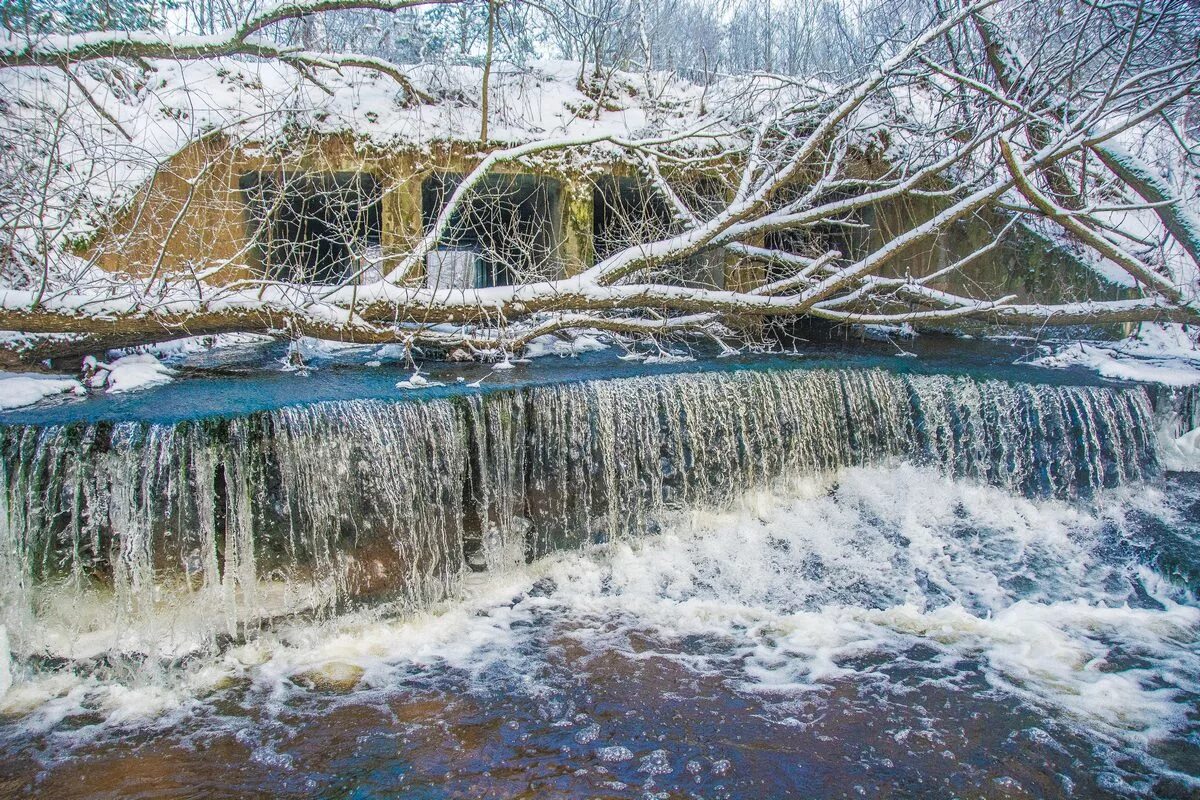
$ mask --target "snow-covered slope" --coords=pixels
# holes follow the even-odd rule
[[[0,138],[12,148],[9,156],[34,165],[53,152],[63,168],[50,178],[62,182],[65,193],[59,213],[71,217],[71,235],[85,237],[104,210],[123,204],[163,162],[199,136],[222,134],[234,142],[276,147],[297,131],[353,135],[366,146],[419,146],[439,141],[479,138],[481,70],[472,67],[423,65],[408,70],[417,86],[438,100],[435,104],[405,104],[406,94],[392,78],[359,67],[321,73],[316,83],[280,62],[225,58],[182,62],[154,61],[147,72],[130,66],[76,68],[77,83],[58,70],[31,67],[0,70]],[[685,130],[696,124],[705,90],[662,73],[649,76],[617,72],[609,85],[608,98],[599,109],[578,87],[578,63],[546,60],[521,69],[497,67],[493,75],[488,139],[498,143],[519,143],[554,137],[609,135],[628,137],[655,131]],[[740,81],[735,94],[744,100],[746,81]],[[706,98],[711,106],[716,95],[711,89]]]
[[[155,61],[143,66],[94,62],[76,66],[71,75],[57,69],[29,67],[0,69],[0,186],[0,213],[24,263],[4,274],[5,308],[24,307],[37,292],[42,269],[39,254],[49,253],[54,290],[103,283],[104,309],[119,310],[140,292],[125,292],[83,260],[68,255],[108,225],[163,163],[199,137],[221,135],[235,146],[260,150],[283,149],[314,134],[342,134],[369,148],[420,148],[447,141],[476,141],[481,123],[481,71],[475,67],[426,64],[405,68],[415,85],[435,102],[411,104],[409,93],[392,78],[367,69],[347,67],[308,75],[277,61],[214,57],[195,61]],[[499,145],[558,139],[587,140],[601,135],[627,138],[702,131],[677,146],[709,147],[751,130],[770,112],[778,113],[802,100],[837,105],[843,98],[830,85],[759,75],[727,77],[705,88],[667,73],[613,72],[599,105],[581,87],[579,63],[543,60],[524,67],[497,66],[490,96],[489,139]],[[899,173],[911,172],[961,146],[944,125],[946,90],[900,79],[881,88],[839,128],[839,141],[861,152],[871,148]],[[1118,210],[1136,199],[1117,195],[1105,221],[1152,268],[1167,268],[1178,286],[1196,286],[1196,264],[1167,238],[1153,210]],[[1200,196],[1200,173],[1168,131],[1148,127],[1134,129],[1115,142],[1150,167],[1182,202],[1195,204]],[[987,147],[947,168],[947,176],[969,186],[1002,177],[1002,166]],[[1096,256],[1091,265],[1107,279],[1128,282],[1128,273]],[[1071,244],[1053,224],[1042,232],[1058,243]],[[1012,191],[1006,200],[1024,204]]]

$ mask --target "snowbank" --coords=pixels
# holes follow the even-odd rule
[[[117,393],[137,390],[170,382],[174,377],[175,372],[163,364],[154,356],[149,354],[137,354],[121,357],[110,363],[99,362],[90,358],[85,361],[85,371],[89,370],[93,373],[87,382],[94,388],[104,388],[109,393]]]
[[[1093,370],[1107,378],[1180,387],[1200,384],[1200,351],[1188,332],[1179,325],[1146,325],[1134,336],[1118,342],[1078,342],[1065,345],[1056,350],[1049,346],[1045,347],[1047,354],[1032,361],[1035,365],[1053,368],[1081,367]]]
[[[395,384],[396,388],[411,390],[415,390],[439,387],[446,385],[442,382],[429,380],[417,370],[408,379],[402,380]]]
[[[569,340],[550,335],[539,336],[530,341],[522,354],[524,358],[531,359],[553,355],[561,357],[575,356],[585,352],[603,351],[609,347],[595,335],[582,334]]]
[[[281,61],[216,58],[191,61],[150,60],[144,73],[131,68],[133,89],[97,70],[81,70],[70,79],[56,68],[25,67],[0,70],[0,138],[26,152],[31,164],[45,163],[39,136],[58,115],[67,131],[87,132],[87,141],[70,142],[55,154],[64,164],[51,172],[52,188],[83,204],[84,213],[71,214],[63,242],[86,239],[105,216],[126,206],[159,166],[200,137],[218,133],[227,143],[263,153],[288,143],[297,129],[331,135],[353,135],[357,147],[424,148],[436,143],[476,136],[481,124],[479,96],[481,69],[469,66],[417,65],[404,68],[415,84],[437,100],[433,105],[407,106],[404,90],[391,78],[365,68],[321,71],[319,84]],[[646,98],[645,76],[618,71],[611,80],[614,99],[595,113],[584,113],[593,103],[578,87],[579,63],[545,59],[521,69],[495,70],[491,77],[492,110],[488,139],[513,145],[552,137],[637,136],[651,129],[676,131],[694,127],[707,90],[662,72],[654,98]],[[95,104],[79,102],[77,81],[88,90]],[[787,83],[775,81],[773,91],[795,92]],[[720,88],[708,89],[709,103]]]
[[[33,404],[49,396],[70,392],[78,394],[85,390],[78,380],[61,376],[0,372],[0,411]]]
[[[270,341],[272,337],[260,334],[242,333],[226,333],[222,334],[188,337],[151,344],[123,350],[111,351],[110,355],[117,354],[121,356],[148,354],[162,361],[173,363],[181,362],[196,354],[208,353],[225,348],[255,345]]]
[[[874,341],[889,342],[895,339],[915,339],[919,334],[910,323],[905,322],[899,325],[871,324],[856,326],[864,338]]]
[[[671,364],[684,363],[696,361],[693,356],[685,354],[673,352],[662,352],[660,353],[646,356],[643,360],[643,363],[648,365]]]
[[[1034,365],[1055,368],[1081,367],[1090,369],[1107,378],[1179,387],[1200,384],[1200,365],[1181,359],[1169,358],[1153,359],[1124,352],[1116,347],[1104,347],[1081,342],[1069,346],[1052,354],[1033,360]]]

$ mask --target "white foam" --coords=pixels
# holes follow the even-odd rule
[[[592,651],[614,648],[632,653],[634,632],[662,643],[660,655],[697,670],[723,673],[739,691],[801,697],[834,679],[880,679],[866,664],[891,661],[917,644],[933,650],[942,669],[967,659],[996,690],[1053,713],[1105,741],[1142,745],[1186,724],[1187,698],[1200,693],[1200,612],[1193,598],[1136,562],[1121,545],[1131,511],[1170,518],[1169,499],[1157,487],[1141,486],[1103,498],[1091,509],[1056,501],[1029,501],[1001,490],[948,479],[930,470],[902,464],[849,470],[746,497],[732,512],[695,511],[668,521],[660,535],[554,556],[512,572],[470,580],[465,595],[413,617],[398,620],[367,611],[326,622],[289,624],[145,694],[74,679],[75,683],[16,686],[4,703],[7,709],[35,708],[39,724],[50,724],[88,696],[115,721],[160,715],[173,703],[184,708],[229,676],[247,676],[265,699],[303,690],[290,678],[334,664],[362,670],[363,688],[393,687],[404,670],[450,667],[482,681],[497,668],[536,682],[538,650],[525,641],[535,627],[544,636],[548,624]],[[682,655],[671,643],[695,634],[723,642],[708,653]]]
[[[1200,636],[1200,610],[1165,596],[1155,597],[1163,609],[1132,608],[1129,582],[1109,589],[1109,581],[1129,565],[1111,565],[1099,554],[1112,511],[1092,515],[1065,503],[1025,501],[998,490],[949,481],[929,472],[904,465],[894,470],[856,469],[839,474],[836,492],[818,483],[793,498],[764,498],[736,513],[700,516],[658,538],[613,547],[604,564],[593,561],[591,572],[575,564],[560,573],[560,599],[568,598],[575,612],[598,613],[597,604],[668,636],[707,634],[742,640],[746,688],[804,692],[820,682],[854,673],[850,658],[873,652],[885,657],[917,640],[981,662],[992,685],[1070,713],[1086,727],[1109,735],[1153,738],[1183,723],[1183,708],[1172,699],[1180,688],[1195,692],[1200,663],[1194,647]],[[1115,669],[1113,664],[1122,652],[1152,656],[1155,668]],[[1160,502],[1153,490],[1145,491],[1141,504]]]
[[[0,625],[0,698],[1,700],[11,687],[12,683],[11,666],[11,656],[6,626]]]
[[[1186,722],[1178,692],[1195,692],[1200,674],[1200,609],[1172,595],[1170,585],[1142,581],[1160,607],[1132,607],[1136,564],[1111,564],[1103,550],[1130,509],[1160,510],[1165,497],[1145,486],[1090,512],[1062,502],[1030,502],[999,490],[946,479],[929,470],[904,466],[845,470],[834,479],[801,482],[784,497],[767,493],[748,498],[738,511],[681,516],[659,536],[549,558],[505,578],[477,582],[468,598],[407,622],[372,619],[287,634],[289,646],[271,650],[258,675],[266,683],[336,660],[360,665],[377,686],[398,666],[446,665],[480,675],[497,664],[531,672],[519,639],[533,615],[551,610],[573,636],[595,648],[624,647],[625,636],[639,629],[669,640],[698,633],[734,642],[743,690],[803,693],[828,680],[855,675],[858,656],[875,654],[884,660],[918,642],[979,662],[989,683],[1028,702],[1058,709],[1099,736],[1151,740]],[[535,580],[549,578],[557,588],[548,596],[520,596]],[[728,668],[723,654],[684,661],[698,668]],[[1148,657],[1154,666],[1122,667],[1122,654]]]

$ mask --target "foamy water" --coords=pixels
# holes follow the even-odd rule
[[[15,686],[4,699],[6,749],[30,754],[37,782],[74,769],[68,757],[141,758],[151,745],[190,752],[225,741],[263,768],[270,791],[303,796],[330,785],[336,770],[303,747],[301,732],[333,714],[353,714],[355,763],[447,771],[442,788],[452,797],[484,785],[533,787],[540,769],[561,775],[562,793],[643,793],[689,786],[708,796],[753,796],[755,781],[785,794],[804,787],[810,797],[879,792],[878,772],[946,778],[945,791],[984,786],[996,796],[1056,795],[1199,793],[1200,605],[1186,585],[1200,557],[1192,504],[1200,492],[1180,478],[1115,490],[1087,504],[1029,499],[904,463],[848,469],[748,496],[723,512],[692,511],[663,520],[661,533],[553,556],[503,575],[472,576],[461,595],[415,617],[393,618],[375,610],[320,623],[290,623],[216,655],[170,664],[105,663],[88,674],[17,664]],[[830,791],[764,765],[794,763],[830,776]],[[972,756],[978,776],[964,787],[951,783]],[[509,761],[524,778],[492,775],[495,758]],[[449,749],[423,750],[433,734],[458,737]],[[753,754],[784,740],[793,743],[764,762]],[[389,743],[386,755],[366,747],[381,737]],[[702,725],[690,716],[711,711],[716,721]],[[679,716],[647,713],[662,702]],[[221,758],[196,755],[218,771]]]

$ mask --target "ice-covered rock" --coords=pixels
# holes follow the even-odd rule
[[[153,355],[145,353],[124,356],[108,363],[102,362],[90,357],[84,361],[84,370],[87,384],[93,388],[104,388],[107,393],[118,393],[138,390],[171,382],[175,376],[175,372]]]

